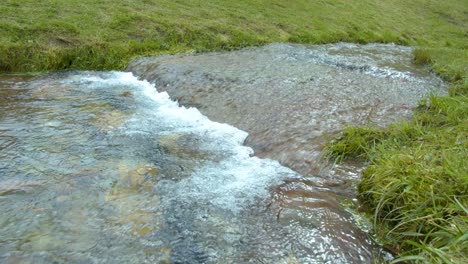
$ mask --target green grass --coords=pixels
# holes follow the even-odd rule
[[[466,0],[422,0],[402,1],[345,0],[323,1],[295,0],[288,1],[276,0],[241,0],[237,1],[219,0],[72,0],[3,0],[0,4],[0,71],[9,72],[47,71],[69,69],[123,69],[130,60],[140,56],[184,52],[216,50],[227,50],[273,42],[326,43],[343,41],[364,43],[379,42],[422,46],[430,49],[434,64],[441,64],[440,71],[450,71],[449,62],[460,57],[459,50],[466,50],[468,44],[466,40],[468,24]]]
[[[328,156],[339,160],[358,159],[366,162],[367,166],[358,185],[358,197],[364,210],[373,215],[374,232],[380,240],[401,257],[394,262],[403,260],[424,263],[465,263],[468,258],[468,124],[468,96],[459,94],[445,97],[432,96],[421,102],[411,121],[394,124],[386,128],[364,127],[347,127],[340,136],[330,141],[326,149]]]

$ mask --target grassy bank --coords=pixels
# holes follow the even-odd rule
[[[466,56],[463,50],[467,47],[466,35],[468,26],[466,0],[438,1],[434,0],[392,1],[352,0],[319,1],[297,0],[286,1],[278,0],[241,0],[237,1],[219,0],[186,0],[182,1],[168,0],[42,0],[3,0],[0,4],[0,71],[7,72],[45,71],[68,69],[122,69],[131,59],[139,56],[181,52],[233,49],[272,42],[285,41],[304,43],[355,42],[363,43],[374,42],[387,42],[428,47],[430,52],[440,56],[433,56],[435,62],[441,64],[440,71],[451,71],[450,61]]]
[[[359,197],[363,210],[372,215],[376,236],[396,253],[401,255],[403,260],[412,260],[424,263],[465,263],[468,258],[468,133],[468,97],[459,95],[450,97],[434,97],[422,102],[416,111],[413,120],[393,125],[385,129],[380,129],[373,127],[348,127],[342,132],[341,136],[329,142],[327,148],[329,155],[338,159],[361,159],[367,166],[358,187]]]

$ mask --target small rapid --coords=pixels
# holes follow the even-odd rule
[[[338,133],[347,125],[373,125],[381,127],[410,118],[418,101],[431,93],[446,94],[446,84],[423,67],[412,64],[412,48],[390,44],[370,44],[364,45],[345,43],[321,45],[303,45],[283,43],[276,43],[261,47],[247,48],[239,51],[186,54],[141,58],[130,63],[127,70],[142,78],[155,83],[161,91],[166,91],[183,105],[196,107],[211,120],[228,123],[249,133],[246,144],[254,149],[256,156],[273,159],[303,175],[315,175],[335,181],[358,180],[359,171],[350,167],[344,168],[336,167],[331,169],[320,160],[325,138]]]
[[[323,226],[334,226],[323,219],[309,215],[310,223],[288,220],[289,211],[278,208],[280,197],[275,197],[274,188],[287,189],[291,185],[280,187],[287,180],[300,184],[300,175],[272,160],[255,157],[251,148],[242,145],[248,133],[229,125],[211,121],[196,109],[181,107],[164,92],[157,92],[154,86],[145,81],[140,81],[130,73],[112,72],[74,72],[47,75],[18,81],[1,81],[0,120],[1,149],[0,154],[0,263],[236,263],[249,262],[288,263],[292,260],[303,262],[347,262],[355,260],[370,261],[371,255],[367,242],[363,244],[350,233],[344,234],[341,247],[319,230]],[[342,221],[353,225],[353,217],[341,217]],[[317,178],[309,188],[314,188],[322,181]]]

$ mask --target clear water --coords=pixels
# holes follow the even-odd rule
[[[300,259],[317,259],[324,249],[320,248],[309,252],[288,245],[287,233],[294,225],[285,227],[277,223],[277,215],[271,206],[271,190],[287,178],[300,178],[297,174],[274,161],[252,157],[252,149],[241,145],[248,134],[231,126],[210,121],[196,109],[180,107],[164,93],[159,93],[147,82],[139,81],[129,73],[111,72],[79,72],[44,76],[25,81],[3,80],[1,87],[2,99],[0,103],[1,110],[0,195],[0,262],[21,263],[147,263],[162,262],[187,263],[234,263],[254,261],[280,262],[293,256]],[[342,254],[331,253],[327,258],[340,259]]]
[[[114,72],[71,72],[32,77],[2,77],[0,83],[0,263],[372,263],[381,251],[358,226],[356,218],[341,206],[353,195],[343,195],[333,175],[327,177],[303,176],[273,160],[255,157],[252,148],[242,145],[249,134],[230,125],[211,121],[195,108],[186,108],[171,100],[167,93],[156,91],[170,87],[157,82],[157,86],[139,80],[130,73]],[[339,128],[343,122],[339,114],[333,114],[340,121],[330,121],[326,101],[336,107],[333,93],[336,88],[315,95],[297,80],[267,70],[283,67],[289,73],[295,68],[300,75],[325,73],[319,66],[309,65],[317,71],[292,66],[306,55],[319,59],[321,52],[298,46],[292,49],[274,45],[256,49],[248,49],[241,53],[222,53],[221,58],[232,66],[223,68],[211,62],[216,54],[197,56],[211,65],[211,74],[237,74],[234,65],[242,68],[253,84],[242,79],[226,79],[223,99],[212,86],[204,86],[211,77],[204,75],[202,63],[194,61],[197,67],[186,64],[172,68],[165,64],[175,82],[193,83],[199,94],[187,89],[187,94],[198,100],[200,108],[209,115],[217,112],[201,99],[207,97],[214,104],[236,105],[245,115],[239,117],[238,112],[217,108],[221,116],[232,116],[226,122],[241,127],[256,124],[265,131],[263,144],[273,153],[281,149],[275,144],[287,135],[295,148],[287,149],[286,155],[302,151],[300,146],[305,145],[303,127],[294,126],[303,118],[298,110],[307,109],[307,103],[282,105],[291,93],[299,103],[304,91],[310,91],[310,99],[329,95],[322,105],[326,111],[308,118],[321,118],[307,123],[324,132]],[[415,74],[394,70],[390,77],[381,72],[382,66],[377,65],[373,72],[366,72],[369,68],[346,68],[389,81],[388,88],[400,87],[394,80],[405,80],[413,85]],[[233,58],[253,58],[256,52],[262,58],[270,57],[279,62],[259,70],[256,65],[250,68]],[[322,77],[331,80],[334,73],[341,80],[335,69],[342,67],[325,56],[326,60],[317,63],[325,66],[329,74]],[[432,86],[411,91],[410,102]],[[251,89],[270,83],[272,93]],[[199,86],[190,80],[189,71],[203,81]],[[290,119],[290,126],[273,127],[286,117]],[[284,86],[277,83],[292,83],[294,87],[277,94]],[[285,49],[299,54],[284,56],[280,51]],[[263,138],[253,133],[247,143]],[[267,104],[260,99],[278,97]],[[415,80],[425,84],[425,77]],[[276,120],[268,126],[268,118]],[[238,107],[250,103],[250,108]],[[246,119],[245,123],[231,121]]]
[[[228,123],[249,133],[246,144],[254,149],[256,155],[273,159],[303,175],[318,175],[331,181],[357,179],[358,171],[349,167],[345,169],[337,168],[331,170],[319,160],[326,137],[337,133],[346,125],[370,125],[384,126],[390,123],[409,118],[418,101],[432,92],[438,94],[446,92],[444,83],[425,68],[415,66],[412,62],[412,48],[388,44],[373,44],[363,45],[343,43],[312,46],[278,43],[237,51],[179,55],[143,58],[133,62],[126,68],[137,76],[155,83],[161,91],[166,91],[183,105],[196,107],[212,120]]]

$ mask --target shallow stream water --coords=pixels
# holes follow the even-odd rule
[[[335,180],[341,177],[345,179],[351,175],[331,171],[319,161],[325,135],[329,136],[338,132],[346,125],[363,125],[367,124],[383,126],[396,121],[409,118],[418,101],[430,93],[444,93],[444,83],[424,68],[415,66],[412,62],[412,48],[388,44],[373,44],[363,45],[343,43],[311,46],[280,43],[231,52],[165,56],[145,58],[135,61],[128,66],[127,70],[144,79],[156,84],[159,90],[166,91],[183,105],[196,107],[204,114],[215,121],[228,123],[249,133],[246,144],[254,149],[257,156],[271,158],[304,175],[317,175]]]
[[[214,53],[205,55],[162,57],[168,64],[158,64],[152,72],[172,79],[154,79],[156,86],[123,72],[70,72],[31,77],[6,76],[0,79],[0,245],[0,263],[371,263],[382,252],[356,222],[360,220],[343,206],[353,198],[352,185],[344,189],[342,181],[356,178],[358,169],[331,167],[327,176],[324,170],[302,171],[295,166],[285,167],[275,160],[256,157],[251,148],[243,144],[248,135],[237,126],[252,133],[247,141],[263,157],[315,155],[319,149],[313,137],[337,130],[359,112],[364,101],[376,109],[365,118],[380,118],[382,124],[405,116],[422,95],[441,84],[422,70],[398,62],[395,67],[380,66],[359,68],[359,62],[344,62],[339,56],[359,59],[366,58],[366,52],[346,45],[309,47],[277,44],[233,53]],[[212,122],[195,108],[180,107],[162,89],[182,88],[177,83],[183,83],[188,96],[211,118],[223,123]],[[366,88],[342,90],[331,85],[326,89],[313,90],[311,84],[334,78],[342,82],[351,84],[364,80],[372,85],[373,93]],[[375,93],[383,99],[378,108],[373,97],[363,98]],[[138,67],[149,69],[153,63],[139,61]],[[253,64],[269,57],[276,62],[264,61],[262,68]],[[355,99],[354,104],[346,103],[344,93]],[[377,89],[379,82],[389,82],[386,89]],[[184,100],[184,91],[178,90],[176,98]],[[400,57],[410,56],[406,48],[402,49]],[[213,63],[217,60],[226,61],[224,66]],[[200,84],[193,81],[193,76],[199,76]],[[281,75],[282,70],[297,77]],[[283,165],[288,165],[287,160],[278,158]],[[379,48],[384,55],[390,49]],[[240,77],[233,65],[243,73]],[[309,68],[300,68],[298,62]]]

